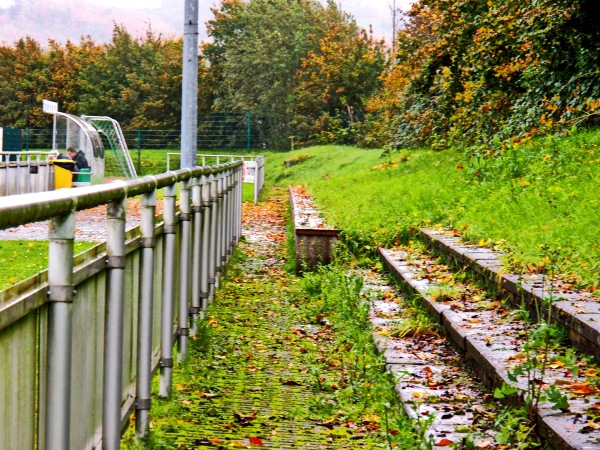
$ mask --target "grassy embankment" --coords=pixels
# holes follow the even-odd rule
[[[512,269],[524,272],[544,271],[552,264],[562,276],[576,280],[578,286],[594,290],[600,288],[600,228],[596,225],[600,214],[600,130],[559,138],[549,137],[505,149],[495,158],[468,159],[459,151],[404,150],[384,158],[381,151],[329,146],[298,150],[291,153],[268,153],[266,172],[267,184],[306,184],[326,214],[329,223],[343,229],[348,247],[356,253],[372,257],[378,244],[390,245],[396,241],[407,241],[413,238],[412,230],[417,227],[451,227],[463,233],[466,239],[505,250],[508,256],[506,262]],[[299,160],[298,164],[288,168],[284,167],[284,161]]]
[[[404,241],[411,239],[411,229],[421,226],[434,227],[452,227],[463,233],[467,239],[504,249],[510,256],[506,263],[521,271],[541,271],[554,263],[563,276],[576,278],[580,286],[595,289],[600,288],[600,228],[596,225],[600,212],[600,130],[561,138],[541,138],[534,142],[506,148],[499,156],[491,159],[468,159],[459,151],[404,150],[382,158],[381,151],[331,146],[303,149],[285,153],[263,152],[267,157],[266,184],[306,184],[324,210],[330,222],[344,230],[347,244],[354,252],[372,256],[378,244],[389,245],[397,240]],[[166,170],[165,151],[154,150],[143,152],[144,174]],[[7,263],[24,244],[16,243],[16,248],[4,242],[0,251],[0,262]],[[29,259],[26,264],[33,272],[42,263]],[[300,164],[285,168],[284,161],[300,159]],[[245,199],[251,199],[251,185],[245,185]],[[20,276],[11,269],[9,276],[12,283]],[[0,279],[0,286],[5,287],[8,280]]]

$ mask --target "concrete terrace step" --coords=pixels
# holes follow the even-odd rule
[[[453,276],[447,267],[426,256],[410,254],[405,251],[382,249],[380,253],[385,265],[408,289],[416,294],[446,332],[448,337],[472,367],[483,382],[491,388],[499,387],[508,380],[508,369],[522,361],[525,325],[495,298],[489,298],[467,285],[461,285],[453,280],[453,292],[444,292],[444,287]],[[541,379],[535,381],[549,386],[554,385],[569,397],[569,409],[565,412],[553,409],[551,404],[541,404],[538,408],[538,432],[556,449],[600,449],[600,433],[590,413],[600,406],[598,395],[595,389],[591,389],[589,395],[579,395],[566,388],[577,382],[585,383],[586,377],[581,375],[576,379],[558,364],[550,364]],[[520,377],[516,386],[523,392],[528,388],[528,379]],[[481,252],[489,263],[488,267],[497,265],[489,253]],[[556,356],[563,356],[556,352],[551,354],[549,360],[554,362]],[[456,245],[449,238],[443,243],[449,246]],[[462,253],[473,253],[473,248],[464,248]],[[513,401],[523,401],[518,395]]]
[[[551,283],[541,275],[522,275],[507,273],[501,260],[502,253],[494,250],[462,243],[453,233],[421,229],[419,234],[429,244],[449,257],[469,267],[480,275],[496,284],[519,303],[523,298],[532,308],[534,304],[543,305],[545,299],[553,298],[551,313],[553,320],[569,329],[571,342],[582,350],[590,354],[600,357],[600,303],[589,293],[576,290],[566,282],[559,280],[555,280]]]
[[[493,418],[499,414],[500,406],[495,403],[491,394],[483,390],[481,384],[477,381],[473,372],[460,363],[460,356],[443,336],[432,334],[425,334],[418,336],[395,336],[397,329],[403,322],[404,312],[400,304],[402,295],[379,275],[371,272],[363,276],[366,281],[365,285],[368,290],[376,292],[376,299],[372,304],[370,311],[370,320],[373,325],[373,338],[379,351],[385,359],[387,370],[396,377],[396,391],[408,416],[414,419],[418,425],[423,427],[427,436],[438,446],[460,445],[468,435],[475,436],[475,443],[481,448],[491,449],[500,448],[494,441]]]

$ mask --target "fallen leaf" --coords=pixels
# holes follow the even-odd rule
[[[263,446],[263,442],[260,438],[256,437],[250,437],[249,440],[250,444],[254,446]]]
[[[564,386],[564,388],[570,390],[573,394],[586,395],[593,394],[599,391],[595,388],[590,386],[588,382],[582,382],[580,383],[574,383]]]
[[[434,446],[439,447],[452,445],[453,443],[454,442],[448,439],[443,439],[438,442],[439,443],[434,444]]]
[[[427,366],[422,370],[425,372],[426,379],[429,381],[432,378],[433,374],[433,372],[431,368]]]

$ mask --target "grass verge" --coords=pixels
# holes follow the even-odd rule
[[[493,158],[488,155],[467,155],[455,150],[440,152],[429,150],[402,151],[383,157],[379,151],[330,146],[305,149],[285,154],[267,154],[267,183],[307,185],[327,217],[328,223],[343,229],[348,247],[356,254],[373,255],[378,244],[389,245],[410,240],[414,227],[451,227],[462,232],[466,239],[505,250],[511,257],[506,263],[521,272],[545,272],[552,264],[564,278],[571,278],[577,286],[597,290],[600,286],[597,274],[600,267],[600,228],[596,225],[600,202],[600,192],[597,187],[600,180],[600,131],[592,131],[559,138],[549,137],[521,145],[504,146]],[[287,168],[285,162],[299,159],[300,163]]]

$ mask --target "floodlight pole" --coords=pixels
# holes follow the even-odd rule
[[[184,14],[184,37],[183,60],[182,87],[181,144],[181,168],[191,168],[196,166],[197,148],[198,80],[198,0],[186,0]]]

